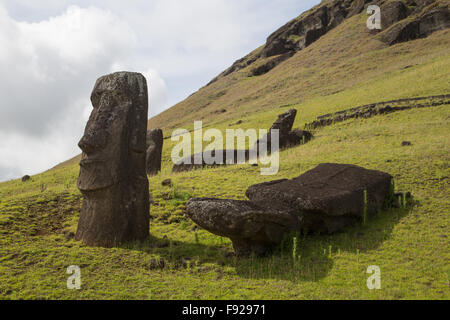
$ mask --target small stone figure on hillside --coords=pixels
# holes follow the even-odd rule
[[[161,169],[162,152],[163,144],[163,133],[161,129],[153,129],[147,132],[147,140],[146,145],[147,143],[146,162],[146,170],[148,175],[156,175]]]

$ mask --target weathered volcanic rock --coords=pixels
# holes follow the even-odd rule
[[[254,148],[257,148],[261,141],[267,139],[267,149],[270,153],[271,147],[271,140],[272,142],[271,130],[275,129],[279,129],[279,148],[282,149],[287,147],[291,147],[302,143],[311,140],[312,136],[310,132],[298,129],[292,130],[295,119],[297,112],[294,108],[280,115],[279,115],[277,120],[273,124],[269,130],[269,132],[264,139],[261,139],[256,142]]]
[[[273,124],[264,138],[257,141],[254,146],[259,152],[259,146],[263,140],[267,142],[267,149],[270,153],[272,142],[272,130],[274,129],[279,130],[279,148],[283,148],[288,145],[289,135],[292,129],[293,124],[298,110],[292,109],[279,115],[277,120]]]
[[[80,166],[80,172],[77,185],[84,197],[76,234],[76,239],[82,241],[88,245],[109,247],[117,245],[126,241],[147,239],[149,232],[149,196],[145,162],[146,152],[146,139],[148,106],[147,85],[144,76],[138,73],[120,72],[98,78],[90,98],[94,108],[87,123],[84,135],[78,145],[83,151]]]
[[[382,29],[386,29],[395,23],[406,18],[408,15],[408,9],[405,4],[401,1],[397,0],[398,1],[390,1],[384,4],[380,7],[381,13],[381,23]]]
[[[364,190],[367,190],[367,213],[371,214],[383,207],[390,196],[392,175],[379,171],[365,169],[356,165],[324,163],[296,178],[289,180],[282,180],[259,184],[251,186],[246,192],[247,197],[254,203],[261,207],[268,207],[283,210],[294,210],[303,217],[304,227],[310,231],[333,232],[338,231],[343,225],[352,220],[362,218],[364,210]],[[336,217],[339,222],[333,222]]]
[[[190,218],[203,228],[217,235],[228,237],[232,240],[235,251],[239,255],[245,255],[251,252],[262,254],[282,241],[283,235],[293,228],[301,226],[301,218],[287,213],[283,211],[270,210],[270,208],[262,208],[248,201],[227,200],[206,198],[194,198],[189,200],[187,207],[187,213]]]
[[[298,177],[290,180],[285,179],[272,181],[251,186],[246,193],[250,201],[243,201],[201,198],[190,199],[187,206],[187,214],[199,225],[212,233],[230,238],[237,254],[247,254],[252,251],[260,254],[268,251],[279,244],[286,234],[292,232],[316,232],[331,233],[336,232],[362,218],[365,211],[369,215],[386,205],[392,198],[392,177],[388,174],[378,171],[366,169],[353,165],[327,163],[322,164]]]
[[[305,143],[311,140],[313,136],[311,132],[299,129],[294,129],[287,135],[286,142],[286,147],[298,145],[304,143]]]
[[[269,36],[267,40],[266,44],[261,53],[262,57],[267,57],[298,51],[306,47],[327,32],[327,27],[329,22],[328,9],[326,5],[312,10],[301,18],[293,20]]]
[[[264,74],[268,72],[279,64],[285,60],[286,60],[292,56],[293,52],[286,52],[288,53],[281,54],[277,56],[268,58],[265,62],[258,66],[254,68],[250,71],[250,75],[253,76],[258,76]]]
[[[161,169],[162,152],[163,144],[163,133],[161,129],[152,129],[147,132],[147,136],[146,143],[147,147],[146,158],[146,170],[148,175],[156,175]]]
[[[403,42],[425,37],[437,31],[445,29],[450,27],[450,15],[449,4],[445,5],[441,4],[442,5],[435,5],[427,7],[417,16],[412,16],[397,23],[380,35],[380,40],[390,45],[397,43]]]

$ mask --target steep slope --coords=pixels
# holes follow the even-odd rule
[[[434,32],[448,28],[449,1],[377,1],[381,8],[383,29],[381,33],[369,31],[366,25],[367,15],[364,9],[367,1],[354,1],[336,0],[323,2],[285,25],[268,37],[266,44],[239,60],[204,87],[185,100],[150,120],[149,126],[170,129],[192,123],[193,119],[202,120],[208,124],[225,121],[262,111],[290,104],[297,104],[317,96],[328,96],[360,84],[366,83],[375,79],[383,73],[398,71],[407,66],[423,64],[448,51],[448,31],[440,31],[438,38],[431,46],[424,42],[414,41],[391,47],[395,43],[418,38],[422,38]],[[400,83],[397,92],[388,98],[397,98],[418,94],[400,87]],[[415,35],[410,25],[413,21],[417,27],[423,16],[427,17],[423,27]],[[361,103],[376,102],[375,101],[361,101]]]

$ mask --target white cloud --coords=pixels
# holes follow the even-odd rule
[[[168,90],[165,82],[156,70],[150,69],[141,73],[146,77],[148,84],[149,106],[149,118],[156,115],[168,108],[167,102],[168,94]]]
[[[91,109],[89,95],[95,81],[100,75],[108,73],[117,65],[130,65],[137,42],[135,32],[118,17],[109,11],[93,7],[85,8],[71,6],[62,14],[37,23],[18,22],[10,17],[0,4],[0,82],[0,169],[0,180],[11,178],[11,173],[32,174],[45,170],[79,152],[77,145]],[[151,91],[158,103],[163,104],[167,93],[164,83],[155,70],[155,88]]]

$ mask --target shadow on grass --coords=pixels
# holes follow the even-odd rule
[[[236,261],[236,269],[239,275],[246,278],[269,279],[279,279],[293,281],[316,281],[326,277],[333,266],[334,260],[343,252],[354,254],[356,259],[359,254],[377,249],[385,240],[389,239],[396,224],[411,211],[413,207],[419,205],[417,201],[405,208],[395,208],[380,212],[375,216],[371,217],[365,225],[360,224],[349,227],[342,232],[331,235],[324,235],[316,234],[304,235],[300,234],[296,236],[297,241],[296,250],[293,249],[294,238],[290,237],[288,241],[289,245],[269,257],[257,258],[253,257]]]
[[[153,236],[143,243],[131,243],[123,245],[122,248],[142,251],[162,258],[166,267],[180,269],[200,266],[205,263],[218,264],[218,267],[225,266],[234,267],[238,275],[244,278],[255,279],[276,279],[292,281],[317,281],[327,276],[329,272],[333,267],[334,259],[344,252],[351,253],[355,255],[377,249],[385,240],[389,239],[396,224],[411,211],[413,207],[419,205],[416,201],[406,208],[390,209],[379,213],[375,216],[371,217],[365,225],[360,224],[349,227],[342,232],[333,235],[307,234],[296,234],[296,247],[294,251],[294,237],[287,238],[287,243],[268,256],[262,257],[249,257],[243,258],[232,255],[229,245],[220,244],[210,245],[193,242],[173,241],[168,238],[157,238]]]

